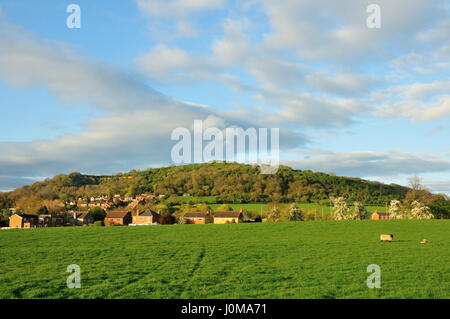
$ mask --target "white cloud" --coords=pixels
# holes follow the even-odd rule
[[[374,111],[374,115],[387,118],[395,117],[412,119],[414,122],[429,121],[444,118],[450,115],[450,95],[438,97],[435,102],[425,103],[420,100],[410,100],[393,103],[384,103]]]
[[[0,78],[10,85],[20,89],[44,87],[74,107],[86,100],[90,102],[92,107],[105,110],[104,116],[85,123],[82,132],[63,136],[50,140],[38,140],[30,142],[0,142],[0,176],[8,176],[7,180],[15,185],[26,176],[47,176],[74,171],[89,173],[111,173],[136,167],[149,167],[154,165],[171,164],[170,151],[174,143],[170,138],[172,130],[178,127],[191,128],[195,119],[204,119],[207,125],[217,124],[230,126],[249,127],[259,127],[264,122],[258,123],[252,119],[244,119],[232,112],[220,112],[211,107],[178,101],[165,96],[145,85],[145,81],[136,75],[127,73],[114,67],[100,64],[85,58],[77,58],[75,54],[63,46],[58,47],[41,39],[37,39],[18,32],[8,33],[6,27],[0,35]],[[281,147],[296,147],[305,143],[305,138],[299,133],[282,131]],[[156,49],[172,55],[167,63],[177,62],[182,66],[187,60],[183,53],[161,46]],[[18,176],[16,182],[12,181],[13,176]]]
[[[345,96],[354,96],[363,95],[371,91],[375,87],[381,83],[381,80],[377,77],[373,75],[360,74],[356,74],[349,72],[344,72],[342,71],[338,72],[333,76],[328,75],[323,70],[309,75],[306,78],[307,83],[312,87],[322,92],[323,92]]]
[[[450,180],[443,180],[439,181],[433,180],[425,180],[424,179],[423,184],[426,188],[435,193],[439,193],[446,194],[450,197]]]
[[[254,54],[253,49],[250,45],[250,41],[243,31],[249,26],[249,21],[245,19],[243,20],[238,20],[226,19],[222,24],[224,35],[223,39],[214,41],[212,45],[213,56],[215,62],[223,66],[232,66],[240,65],[249,59],[251,59]]]
[[[157,0],[136,0],[139,9],[145,13],[151,16],[158,16],[162,15],[167,16],[177,16],[175,17],[185,16],[201,12],[207,10],[221,8],[225,2],[222,0],[173,0],[169,1]]]
[[[193,16],[197,16],[208,11],[222,8],[225,1],[221,0],[173,0],[169,1],[157,0],[135,0],[139,9],[145,16],[149,17],[149,21],[150,35],[158,38],[165,39],[181,37],[193,37],[198,36],[198,32],[195,26]]]
[[[339,175],[361,177],[383,177],[410,176],[434,172],[446,172],[450,171],[450,161],[445,159],[433,158],[433,156],[401,152],[394,152],[352,151],[354,152],[331,152],[323,154],[319,154],[319,156],[311,156],[302,160],[290,160],[282,161],[283,164],[299,169],[307,169],[324,172],[333,172]]]
[[[264,2],[271,27],[271,31],[265,35],[265,43],[274,50],[288,49],[295,50],[299,56],[313,60],[323,59],[351,63],[357,60],[370,60],[382,58],[390,54],[394,55],[408,47],[414,39],[415,34],[425,27],[430,28],[430,20],[437,24],[446,17],[446,12],[441,7],[445,1],[435,1],[431,6],[427,0],[400,0],[396,1],[380,0],[376,2],[381,8],[382,27],[378,29],[369,29],[366,25],[367,14],[365,9],[372,1],[344,1],[324,0],[320,1],[294,0],[276,1],[268,0]]]

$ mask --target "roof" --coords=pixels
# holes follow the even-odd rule
[[[82,212],[84,213],[79,213],[77,214],[77,218],[83,219],[87,217],[87,216],[91,214],[88,212]]]
[[[230,211],[232,212],[216,212],[214,215],[215,218],[239,218],[242,213],[240,212],[236,212]]]
[[[383,213],[376,211],[375,210],[374,215],[376,212],[377,215],[382,216],[388,216],[391,214],[389,213]]]
[[[19,214],[15,214],[13,215],[17,215],[22,218],[38,218],[38,216],[36,215],[31,214],[27,214],[17,213]]]
[[[129,211],[112,211],[107,214],[106,218],[124,218],[128,213],[129,215]]]
[[[188,218],[201,217],[206,217],[206,213],[198,212],[189,212],[184,215],[184,217]]]
[[[157,217],[161,216],[157,213],[151,210],[146,210],[141,213],[139,213],[139,216],[150,216]]]

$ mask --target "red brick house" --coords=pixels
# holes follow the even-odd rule
[[[207,214],[206,213],[198,212],[190,212],[185,214],[184,218],[187,224],[205,224],[206,222],[206,218]]]
[[[131,211],[110,211],[104,220],[104,225],[106,226],[121,225],[127,225],[131,223],[132,221]]]
[[[9,227],[14,228],[33,228],[40,227],[39,218],[37,215],[25,214],[17,213],[19,214],[13,214],[13,215],[9,217]]]
[[[151,210],[146,210],[140,213],[138,209],[137,214],[132,217],[132,223],[136,225],[143,225],[150,224],[159,223],[161,218],[160,214],[157,213]]]
[[[390,214],[388,213],[381,213],[377,211],[376,211],[371,215],[371,219],[374,220],[390,220],[391,218]]]

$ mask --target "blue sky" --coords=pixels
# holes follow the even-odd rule
[[[170,151],[173,145],[169,134],[177,127],[191,128],[197,118],[221,129],[235,125],[246,127],[278,127],[282,132],[280,139],[282,163],[301,169],[308,169],[407,185],[408,177],[418,175],[431,191],[450,194],[450,14],[450,0],[429,1],[419,0],[377,1],[381,10],[381,29],[369,29],[366,25],[368,1],[245,0],[241,1],[207,0],[63,1],[59,0],[25,1],[1,0],[0,6],[0,190],[7,190],[61,173],[76,171],[92,174],[106,174],[171,164]],[[81,29],[68,29],[66,7],[73,2],[81,7]]]

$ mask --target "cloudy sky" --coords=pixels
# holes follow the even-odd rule
[[[0,0],[0,190],[4,191],[58,174],[76,171],[91,174],[107,174],[172,164],[170,153],[175,142],[170,140],[170,133],[177,127],[192,128],[194,119],[204,120],[204,124],[222,129],[229,126],[280,128],[281,163],[300,169],[308,169],[407,185],[408,177],[418,175],[433,192],[450,193],[450,0],[348,0],[344,1],[326,0],[142,0],[118,1],[96,0]],[[81,29],[68,29],[66,8],[73,2],[81,7]],[[377,3],[381,9],[381,29],[367,28],[367,5]]]

